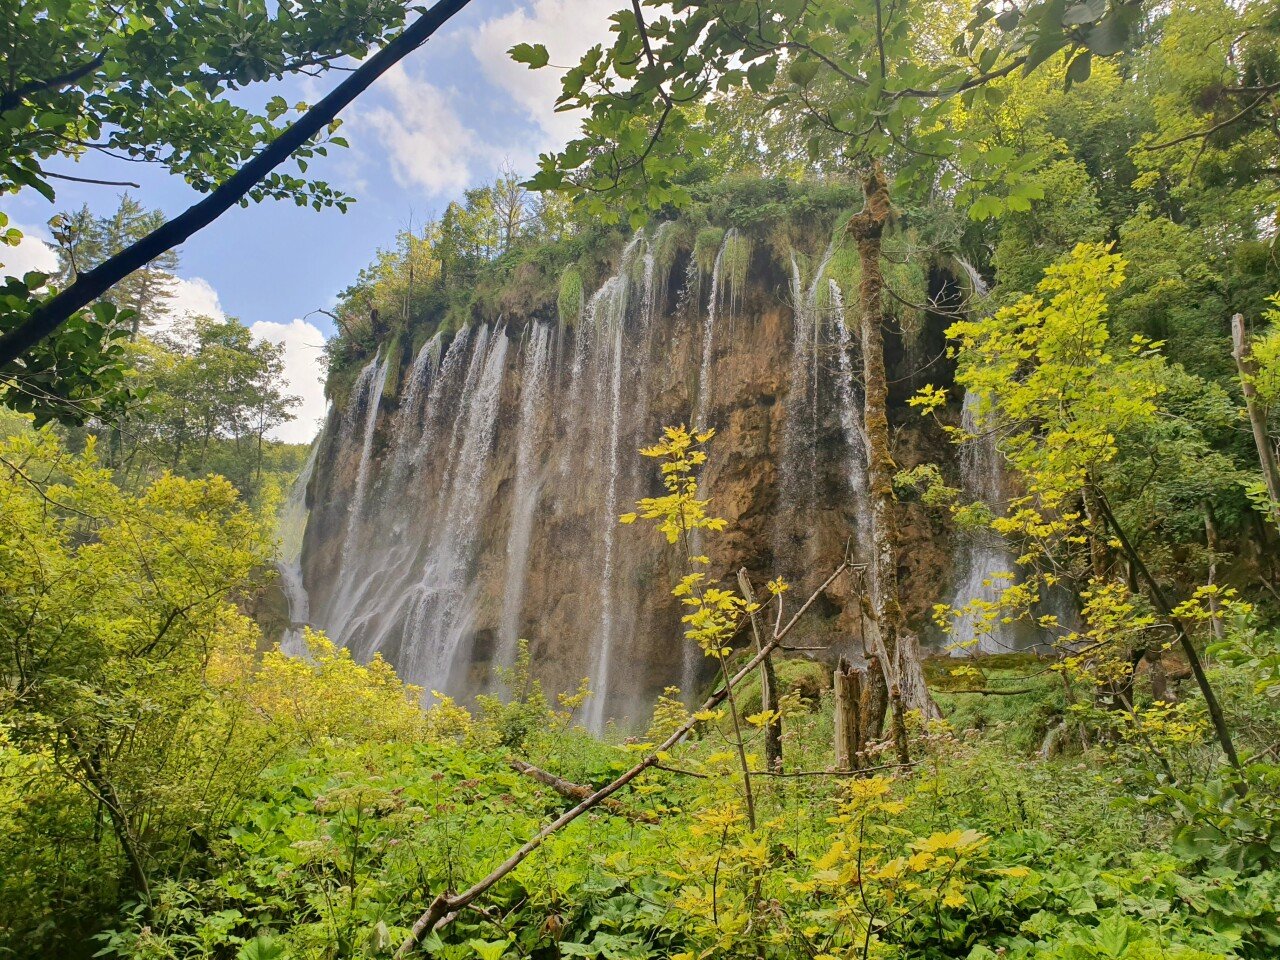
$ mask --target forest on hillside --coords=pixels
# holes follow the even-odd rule
[[[141,190],[49,219],[56,269],[2,277],[0,327],[0,957],[270,960],[396,957],[845,960],[1264,960],[1280,952],[1280,5],[1268,0],[1035,0],[994,4],[922,0],[635,0],[576,64],[557,64],[534,34],[508,51],[515,63],[560,75],[558,108],[582,121],[576,139],[401,226],[325,310],[327,426],[312,449],[273,438],[295,414],[282,351],[235,318],[176,314],[178,247],[235,206],[274,200],[341,210],[355,200],[306,166],[343,147],[338,111],[468,4],[293,1],[279,5],[23,0],[0,41],[0,194],[56,194],[90,152],[161,166],[201,196],[170,219]],[[598,683],[544,684],[537,617],[473,697],[408,682],[391,658],[359,656],[284,604],[325,436],[359,437],[353,501],[329,506],[347,533],[372,515],[368,466],[395,442],[378,418],[423,410],[412,377],[471,347],[465,390],[517,349],[578,372],[607,335],[619,384],[627,290],[697,329],[658,345],[696,369],[704,314],[747,288],[762,310],[835,318],[824,360],[848,415],[837,426],[863,452],[857,546],[801,577],[737,564],[752,516],[708,478],[745,457],[703,403],[624,453],[648,492],[611,510],[608,555],[641,557],[646,610],[674,609],[663,657],[696,662],[696,689],[666,688],[634,724],[614,723]],[[992,547],[1006,566],[948,595],[918,596],[919,530]],[[494,424],[458,414],[388,475],[407,501],[431,459],[494,442]],[[809,638],[833,630],[836,594],[859,617],[858,657],[826,657]],[[255,95],[282,80],[329,76],[341,77],[315,105]],[[595,447],[517,451],[587,475]],[[556,591],[608,604],[611,564]],[[520,489],[496,482],[465,518],[477,528]],[[523,392],[525,406],[567,419],[579,409],[555,393]],[[987,498],[964,481],[975,460],[1001,483]],[[819,520],[796,511],[793,538],[819,538]],[[410,535],[390,526],[364,535],[395,546]],[[0,243],[23,240],[0,213]],[[349,567],[345,540],[323,562]],[[359,572],[381,588],[399,571]]]

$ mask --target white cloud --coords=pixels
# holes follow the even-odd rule
[[[25,236],[16,247],[0,245],[0,277],[22,276],[31,271],[38,271],[44,273],[54,273],[58,267],[58,259],[54,248],[40,237],[43,231],[12,222],[8,226],[17,229]]]
[[[423,187],[432,195],[455,195],[475,182],[475,167],[494,163],[494,150],[479,139],[474,131],[464,124],[457,111],[457,93],[411,77],[401,65],[388,72],[379,82],[379,89],[391,99],[391,107],[377,107],[357,114],[352,122],[358,129],[367,126],[375,132],[389,152],[393,177],[403,187]]]
[[[168,302],[168,312],[175,320],[188,317],[207,317],[217,320],[224,320],[226,315],[215,289],[208,281],[200,277],[177,278],[172,288],[173,295]]]
[[[256,340],[282,344],[284,348],[284,388],[287,393],[300,397],[302,401],[294,410],[295,419],[274,430],[270,438],[291,443],[307,443],[313,439],[325,414],[325,403],[323,383],[325,367],[323,354],[324,336],[316,326],[302,319],[295,319],[289,323],[259,321],[250,325],[250,332]]]
[[[533,0],[509,14],[485,22],[474,33],[470,47],[488,80],[503,90],[515,103],[524,108],[529,117],[543,132],[543,142],[537,145],[539,150],[557,149],[578,132],[579,113],[554,113],[554,103],[560,93],[562,72],[550,67],[534,71],[511,60],[506,51],[518,43],[542,43],[548,48],[551,64],[574,66],[588,47],[609,40],[609,17],[621,4],[616,0]]]

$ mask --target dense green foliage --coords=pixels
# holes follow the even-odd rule
[[[686,960],[1264,960],[1280,952],[1280,634],[1275,628],[1280,502],[1263,477],[1280,436],[1276,98],[1280,85],[1275,4],[1050,2],[971,10],[938,2],[651,0],[614,15],[614,38],[566,73],[561,103],[587,112],[583,136],[543,162],[533,184],[558,190],[533,198],[510,170],[397,237],[339,298],[328,393],[338,402],[376,350],[404,364],[430,335],[505,316],[575,325],[626,238],[619,224],[655,219],[655,261],[701,285],[718,263],[731,296],[755,264],[810,266],[830,242],[829,271],[849,296],[881,267],[888,293],[877,315],[903,365],[926,333],[950,347],[895,382],[894,420],[925,411],[959,445],[991,442],[1011,483],[1003,502],[970,501],[949,463],[913,462],[894,487],[959,528],[998,534],[1017,549],[999,594],[935,609],[943,626],[965,613],[981,631],[1017,621],[1052,643],[1037,654],[929,661],[924,672],[944,719],[906,715],[898,744],[874,739],[839,770],[830,666],[778,655],[776,711],[757,674],[692,716],[672,690],[655,704],[650,728],[589,737],[574,722],[590,691],[544,692],[525,647],[503,692],[464,706],[403,684],[380,658],[364,666],[313,633],[307,658],[285,658],[252,618],[276,550],[272,512],[301,452],[265,440],[292,404],[279,390],[280,355],[237,323],[198,319],[150,336],[173,261],[136,275],[3,377],[6,407],[75,425],[58,431],[2,410],[0,456],[0,956],[150,960],[332,960],[391,956],[428,905],[477,882],[578,801],[514,768],[514,759],[591,790],[648,761],[628,787],[562,828],[412,948],[444,960],[583,957]],[[261,116],[225,100],[231,90],[383,42],[405,8],[373,2],[223,8],[22,4],[0,91],[1,188],[44,181],[43,161],[107,147],[158,160],[206,191],[274,135],[289,105],[271,100]],[[752,655],[740,629],[763,605],[727,585],[713,536],[724,527],[699,481],[713,432],[673,427],[650,449],[663,478],[622,522],[654,521],[659,535],[630,549],[679,550],[668,589],[685,605],[685,639],[716,660],[723,683]],[[127,200],[111,218],[80,211],[57,222],[64,283],[147,230],[157,218]],[[894,181],[871,258],[847,230],[881,169]],[[341,205],[339,192],[282,175],[257,194]],[[0,289],[5,325],[45,294],[36,275]],[[1232,358],[1230,314],[1244,314],[1251,358]],[[765,769],[765,735],[780,728],[785,767]],[[521,43],[516,58],[546,68],[545,48]],[[977,398],[962,422],[959,393]],[[790,589],[773,580],[764,605]]]

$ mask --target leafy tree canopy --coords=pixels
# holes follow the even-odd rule
[[[1088,78],[1093,56],[1119,53],[1142,17],[1139,3],[1049,0],[1001,9],[983,2],[969,18],[960,8],[920,1],[886,5],[876,0],[764,3],[754,0],[709,3],[653,2],[647,18],[639,1],[613,16],[613,44],[593,48],[565,76],[558,107],[586,110],[583,134],[557,155],[544,157],[533,185],[545,189],[575,188],[589,194],[588,207],[598,215],[615,221],[621,214],[601,194],[623,191],[633,224],[667,204],[687,202],[689,194],[680,181],[711,140],[692,104],[706,102],[705,118],[714,124],[722,108],[715,96],[744,88],[769,97],[768,108],[796,117],[811,163],[833,169],[902,152],[900,178],[905,182],[942,175],[955,182],[954,160],[1001,169],[1000,178],[1016,195],[1027,165],[1011,155],[981,157],[961,142],[943,116],[952,98],[999,100],[1003,94],[989,82],[1019,70],[1029,72],[1065,48],[1071,55],[1068,83]],[[511,56],[537,69],[549,65],[547,50],[539,45],[519,44]],[[986,190],[973,190],[969,202],[990,204]]]

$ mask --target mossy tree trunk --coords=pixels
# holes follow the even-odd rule
[[[898,573],[899,534],[893,480],[896,469],[891,452],[888,416],[888,386],[884,349],[884,282],[881,263],[883,236],[891,215],[890,188],[878,162],[863,177],[865,204],[863,210],[851,218],[847,230],[857,243],[860,258],[859,321],[861,334],[864,383],[864,425],[867,448],[869,497],[871,502],[872,554],[870,565],[872,571],[877,651],[887,690],[894,739],[900,762],[908,762],[904,713],[915,709],[928,718],[939,715],[923,678],[917,638],[907,630],[901,606]],[[868,729],[864,738],[879,733]]]
[[[1254,382],[1257,371],[1257,366],[1245,328],[1244,315],[1236,313],[1232,318],[1233,355],[1238,371],[1243,395],[1266,489],[1274,511],[1280,512],[1280,467],[1267,430],[1266,412],[1259,400]]]

